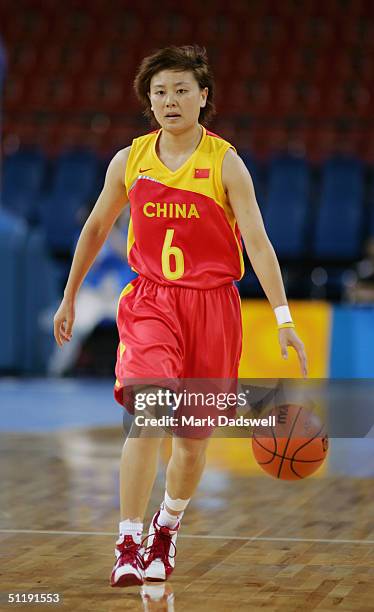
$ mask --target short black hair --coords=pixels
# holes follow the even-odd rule
[[[156,50],[150,55],[143,59],[137,71],[134,81],[134,87],[136,95],[143,107],[143,114],[151,123],[153,127],[158,127],[158,123],[153,114],[149,97],[151,79],[157,73],[163,70],[187,71],[188,70],[192,72],[201,90],[208,87],[208,94],[205,107],[201,107],[199,118],[204,124],[208,124],[216,112],[214,100],[215,89],[214,78],[208,62],[208,58],[206,48],[195,45],[175,46],[171,46]]]

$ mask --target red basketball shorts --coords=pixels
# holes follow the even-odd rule
[[[116,368],[115,399],[129,411],[133,413],[133,407],[126,403],[124,390],[134,379],[138,383],[143,380],[210,379],[237,379],[242,345],[242,329],[240,299],[236,286],[232,283],[217,288],[206,290],[194,289],[177,286],[164,286],[139,276],[128,284],[122,292],[118,302],[117,323],[120,341],[118,346]]]

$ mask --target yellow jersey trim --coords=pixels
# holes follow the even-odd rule
[[[119,297],[117,305],[117,310],[116,319],[118,319],[118,312],[120,303],[122,298],[126,295],[127,295],[133,291],[134,287],[132,283],[133,282],[129,282],[122,291]]]

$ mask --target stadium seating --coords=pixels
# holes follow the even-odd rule
[[[374,237],[374,201],[373,199],[370,203],[369,216],[369,222],[368,226],[369,230],[369,236]]]
[[[41,225],[45,232],[48,246],[53,253],[71,253],[78,232],[81,227],[81,215],[85,208],[86,200],[74,192],[55,192],[44,196],[40,203],[40,215]]]
[[[35,222],[37,215],[37,204],[38,198],[41,194],[43,181],[45,174],[45,159],[43,155],[40,151],[33,149],[23,149],[5,158],[3,169],[3,178],[2,201],[5,207],[12,212],[21,216],[30,222]]]
[[[0,329],[1,337],[0,370],[12,371],[20,360],[22,348],[22,336],[19,332],[19,325],[22,318],[22,289],[24,250],[27,233],[26,223],[4,210],[0,209],[0,274],[2,285],[2,298],[0,302]]]
[[[23,348],[20,360],[22,371],[35,374],[43,371],[48,357],[51,353],[54,344],[53,333],[53,321],[51,316],[47,330],[44,329],[41,320],[44,311],[53,305],[57,308],[61,296],[58,277],[59,271],[52,259],[48,255],[44,235],[39,231],[33,231],[28,237],[25,245],[24,266],[23,308],[28,314],[20,318],[19,331],[23,339]]]
[[[15,16],[11,0],[3,0],[0,7],[2,31],[9,54],[9,67],[5,95],[5,135],[24,137],[22,124],[31,121],[24,108],[33,113],[33,142],[60,151],[63,145],[67,120],[97,113],[109,117],[109,124],[117,119],[128,128],[139,125],[139,132],[146,127],[132,89],[132,82],[141,56],[160,46],[195,41],[207,46],[215,76],[219,116],[230,118],[239,134],[242,128],[242,118],[249,116],[256,121],[263,137],[256,140],[260,148],[267,136],[268,120],[282,129],[292,120],[304,121],[315,132],[307,150],[320,160],[334,153],[335,137],[327,144],[319,135],[319,128],[339,134],[342,120],[348,121],[347,138],[359,127],[365,126],[365,139],[355,141],[353,152],[372,162],[374,153],[367,143],[373,132],[373,97],[374,73],[370,59],[373,46],[373,2],[350,0],[343,2],[333,0],[318,6],[310,0],[297,3],[238,1],[229,6],[215,0],[208,18],[197,0],[192,0],[180,10],[170,3],[170,10],[150,20],[149,15],[155,9],[150,0],[132,3],[127,0],[114,3],[109,12],[103,0],[80,1],[68,0],[62,5],[26,0],[19,0]],[[114,131],[108,127],[96,136],[96,145],[107,152],[114,149]],[[94,121],[85,123],[86,130],[95,132]],[[100,24],[100,38],[95,24]]]
[[[73,194],[83,200],[88,200],[97,193],[97,183],[98,161],[95,154],[87,150],[75,150],[63,153],[55,160],[55,171],[51,187],[52,194],[67,195]]]
[[[268,192],[265,207],[264,221],[270,238],[280,258],[301,258],[305,251],[306,225],[308,214],[310,185],[309,180],[309,167],[304,159],[287,156],[273,159],[269,169]]]
[[[0,273],[3,289],[0,307],[0,331],[1,335],[0,372],[15,373],[41,373],[45,367],[46,359],[52,348],[52,319],[48,335],[42,333],[39,317],[42,312],[60,297],[53,263],[47,252],[44,238],[39,231],[29,231],[24,221],[5,210],[0,208]]]
[[[349,260],[360,257],[363,233],[364,207],[364,184],[363,167],[359,160],[350,158],[338,157],[327,162],[323,167],[321,198],[317,218],[314,245],[314,253],[318,258],[333,260],[345,259]]]

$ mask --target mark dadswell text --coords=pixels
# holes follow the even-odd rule
[[[191,427],[220,427],[224,426],[241,427],[255,427],[262,426],[275,427],[276,423],[274,414],[265,418],[248,418],[241,416],[234,418],[230,418],[224,415],[202,417],[198,417],[191,415],[178,417],[164,416],[157,418],[146,417],[143,413],[135,417],[135,421],[136,425],[141,427],[145,426],[158,427],[178,427],[182,426]]]

